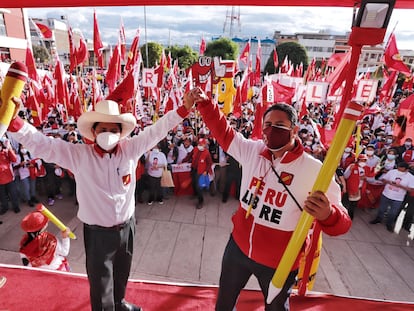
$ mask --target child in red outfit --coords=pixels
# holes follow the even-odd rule
[[[29,214],[24,217],[21,223],[21,227],[26,233],[23,237],[20,243],[20,254],[24,265],[29,266],[53,270],[70,271],[70,269],[66,257],[68,255],[70,247],[70,240],[68,236],[68,230],[62,232],[62,240],[57,239],[54,235],[46,231],[49,219],[40,212],[36,211]]]

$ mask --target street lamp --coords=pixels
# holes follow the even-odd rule
[[[353,85],[362,48],[363,45],[376,45],[383,42],[387,28],[396,0],[362,0],[361,4],[356,17],[353,20],[352,30],[348,42],[351,47],[351,54],[346,81],[341,100],[340,106],[335,123],[337,125],[347,104],[351,99]]]

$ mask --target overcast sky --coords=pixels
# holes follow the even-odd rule
[[[231,15],[232,8],[225,6],[151,6],[143,7],[134,6],[130,7],[97,7],[96,10],[102,41],[112,45],[117,42],[119,26],[122,17],[126,34],[127,43],[131,43],[137,29],[141,29],[141,44],[145,43],[145,23],[146,27],[147,41],[154,41],[165,45],[172,44],[198,46],[203,35],[207,43],[213,37],[224,35],[228,36],[230,31],[230,19],[226,19],[226,15]],[[293,34],[297,32],[317,32],[325,30],[333,34],[344,34],[351,29],[352,15],[352,8],[298,7],[280,7],[240,6],[240,27],[237,20],[234,20],[233,35],[242,38],[246,38],[255,36],[259,38],[272,38],[274,31],[278,30],[286,34]],[[64,14],[72,28],[81,30],[86,38],[91,39],[93,35],[93,8],[89,7],[81,8],[52,8],[28,9],[29,16],[35,18],[60,18]],[[391,19],[386,37],[395,28],[398,48],[414,50],[414,29],[412,20],[414,15],[414,10],[394,10]],[[235,12],[238,13],[239,7],[234,7]]]

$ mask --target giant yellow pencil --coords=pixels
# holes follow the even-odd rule
[[[356,122],[362,114],[363,106],[354,102],[350,102],[346,107],[336,133],[323,164],[312,189],[312,193],[316,191],[320,191],[326,193],[331,182],[341,157],[355,126]],[[280,292],[302,247],[314,219],[309,213],[303,211],[296,227],[284,253],[272,279],[269,285],[269,289],[267,297],[267,302],[269,305]]]
[[[53,223],[62,231],[64,231],[69,228],[63,224],[55,215],[42,204],[38,204],[36,207],[38,211],[42,213],[45,216]],[[69,229],[69,234],[68,234],[71,239],[76,239],[76,237],[74,233],[70,230]]]
[[[0,108],[0,137],[2,137],[6,131],[14,114],[16,106],[12,100],[13,97],[20,97],[27,79],[27,67],[23,63],[19,62],[14,62],[9,68],[3,83],[1,90],[1,96],[2,104]]]

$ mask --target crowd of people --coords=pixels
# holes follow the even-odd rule
[[[167,135],[143,155],[137,168],[137,180],[136,199],[138,203],[163,203],[164,197],[172,194],[171,188],[162,189],[160,182],[164,167],[171,172],[173,164],[191,163],[191,185],[197,200],[196,208],[202,208],[206,191],[200,188],[199,181],[201,175],[208,175],[211,182],[208,188],[210,195],[220,194],[224,203],[230,196],[239,197],[241,180],[241,166],[233,157],[224,151],[196,111],[192,111],[179,125],[169,131]],[[387,104],[376,101],[369,106],[372,113],[366,114],[358,124],[360,128],[360,137],[356,136],[356,131],[345,150],[338,167],[336,178],[341,187],[343,195],[343,202],[352,218],[357,207],[362,208],[378,208],[385,183],[380,176],[393,169],[397,169],[399,163],[404,162],[408,164],[408,172],[414,173],[414,147],[411,137],[407,137],[404,142],[398,142],[393,132],[398,104],[405,96],[399,93],[391,103]],[[11,209],[18,214],[21,204],[32,206],[38,202],[38,193],[47,194],[47,203],[50,207],[58,199],[63,199],[63,189],[68,189],[68,196],[75,196],[76,190],[75,180],[71,172],[53,163],[47,163],[40,159],[32,156],[24,146],[10,139],[6,134],[0,141],[2,149],[0,156],[2,171],[0,190],[1,207],[0,215]],[[299,138],[306,152],[323,161],[329,146],[322,139],[320,129],[332,127],[333,120],[331,104],[322,105],[310,104],[299,121]],[[75,144],[87,143],[80,134],[73,116],[63,122],[63,111],[56,108],[50,112],[39,130],[49,136]],[[244,104],[241,115],[228,114],[227,119],[232,128],[239,132],[247,139],[252,137],[255,116],[254,99]],[[154,107],[147,101],[131,137],[136,135],[146,127],[152,124]],[[403,227],[408,231],[412,220],[413,210],[410,198],[414,195],[407,189],[401,208],[397,212],[404,208],[406,215]],[[18,113],[22,118],[31,121],[30,109]],[[159,117],[164,116],[161,110]]]
[[[98,218],[85,210],[88,200],[84,195],[86,190],[76,191],[75,175],[84,183],[87,177],[81,174],[82,163],[72,159],[79,159],[78,149],[86,154],[86,146],[75,149],[70,145],[93,145],[99,157],[131,157],[116,168],[117,175],[122,177],[122,186],[114,187],[125,196],[131,196],[130,184],[134,184],[133,195],[139,204],[163,204],[166,196],[171,195],[171,189],[162,186],[161,181],[165,169],[171,171],[174,164],[190,163],[192,192],[197,199],[195,209],[203,208],[207,193],[212,196],[220,194],[223,204],[232,196],[241,202],[240,219],[233,219],[235,227],[226,249],[217,308],[226,310],[237,301],[239,290],[229,291],[228,280],[234,278],[236,272],[228,274],[230,265],[241,258],[239,252],[245,253],[243,241],[244,218],[249,219],[249,213],[243,214],[250,203],[258,204],[257,192],[249,188],[264,186],[270,170],[266,169],[261,177],[252,175],[248,186],[246,176],[252,168],[246,166],[252,149],[259,153],[253,157],[264,158],[277,166],[285,165],[285,151],[289,162],[302,153],[313,168],[314,159],[323,161],[329,147],[320,129],[329,129],[333,122],[333,110],[330,104],[322,105],[310,104],[297,120],[295,106],[281,105],[279,110],[270,108],[264,115],[263,129],[259,131],[263,140],[254,138],[255,114],[255,101],[243,104],[241,114],[217,114],[218,120],[212,120],[205,108],[189,109],[198,101],[209,103],[204,94],[196,91],[185,95],[185,112],[179,108],[154,122],[152,104],[146,103],[141,117],[137,120],[130,114],[116,114],[120,119],[105,118],[83,121],[96,111],[85,112],[78,121],[64,115],[64,111],[57,109],[50,111],[45,121],[36,131],[50,137],[47,141],[35,134],[35,128],[22,125],[31,121],[30,110],[19,111],[19,122],[14,129],[18,135],[7,133],[1,138],[0,169],[0,215],[11,209],[18,214],[22,203],[32,207],[39,202],[39,194],[47,195],[47,205],[54,205],[56,200],[63,199],[65,182],[68,195],[74,197],[74,203],[79,204],[79,217],[84,223],[88,238],[97,237],[102,228],[134,231],[129,199],[116,208],[123,209],[121,223],[115,213],[110,221]],[[341,191],[339,199],[346,208],[351,219],[358,208],[378,208],[378,214],[371,224],[379,223],[386,219],[387,230],[393,231],[395,220],[402,209],[406,212],[402,228],[410,230],[413,219],[414,176],[414,148],[412,138],[408,137],[401,143],[392,132],[399,101],[403,98],[400,94],[391,104],[373,102],[369,108],[376,111],[365,115],[358,125],[361,131],[355,131],[342,156],[335,177]],[[308,192],[300,194],[305,209],[315,217],[326,232],[333,235],[345,233],[349,229],[346,213],[331,206],[338,198],[333,187],[328,196],[319,193],[306,197]],[[104,255],[109,250],[97,249],[89,239],[85,244],[90,285],[101,282],[96,276],[106,272],[96,254]],[[125,287],[122,283],[115,302],[100,300],[101,293],[91,289],[91,303],[99,310],[105,302],[131,307],[124,299]],[[283,293],[274,304],[281,306],[288,301],[291,286],[297,271],[292,271]],[[259,216],[254,210],[255,222],[269,221],[270,207],[264,204]],[[130,153],[125,141],[137,148],[135,136],[145,140],[137,153]],[[129,273],[130,255],[122,254],[126,267],[121,271],[123,281]],[[336,214],[335,222],[341,223],[341,230],[330,231],[326,221],[333,222],[331,214]],[[272,215],[270,219],[276,224],[265,224],[272,230],[278,230],[281,215]],[[51,140],[59,152],[55,155],[33,143],[40,142],[50,149]],[[267,279],[275,271],[272,263],[272,269],[258,277],[260,282]],[[104,101],[99,104],[106,105],[105,114],[112,110],[111,101]],[[256,259],[265,266],[270,266],[259,252]],[[302,180],[304,190],[310,188],[307,183],[317,175]],[[250,269],[239,280],[242,289],[246,277],[250,277]],[[97,194],[108,185],[96,185],[93,193]],[[268,155],[259,152],[265,146],[272,152]],[[126,149],[128,154],[117,154],[118,148]],[[290,225],[283,223],[283,227],[292,229]],[[57,157],[67,151],[64,157]],[[108,282],[103,287],[111,287]],[[162,131],[156,132],[154,126]],[[270,193],[276,192],[269,188]]]

